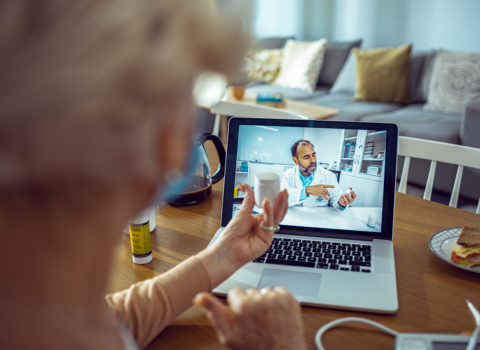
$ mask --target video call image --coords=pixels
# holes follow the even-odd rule
[[[280,224],[284,225],[377,232],[381,231],[386,131],[339,129],[332,129],[245,125],[241,125],[239,130],[233,208],[233,215],[238,212],[244,194],[236,187],[241,183],[247,183],[254,189],[254,178],[257,173],[271,172],[279,174],[281,189],[287,189],[289,196],[289,206],[286,216]],[[254,212],[262,212],[262,208],[255,206]]]

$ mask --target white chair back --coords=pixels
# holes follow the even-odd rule
[[[398,191],[405,194],[407,185],[410,162],[410,158],[416,158],[430,160],[430,168],[425,189],[423,198],[430,201],[432,192],[437,162],[447,163],[457,165],[457,172],[450,199],[449,206],[455,207],[457,206],[463,172],[464,167],[468,167],[480,169],[480,149],[466,146],[400,136],[399,143],[398,154],[405,157],[403,168]],[[476,210],[476,214],[480,214],[480,198]]]

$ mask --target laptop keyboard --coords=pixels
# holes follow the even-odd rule
[[[253,261],[256,263],[264,263],[307,267],[314,268],[356,272],[371,273],[371,245],[334,242],[285,238],[274,238],[273,242],[267,252]]]

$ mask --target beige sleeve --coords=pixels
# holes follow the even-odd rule
[[[135,284],[126,290],[106,295],[107,304],[112,308],[118,317],[126,322],[127,326],[132,333],[140,349],[145,348],[166,326],[191,305],[193,297],[200,291],[210,291],[212,287],[207,271],[202,263],[197,257],[193,256],[165,273],[150,279]]]

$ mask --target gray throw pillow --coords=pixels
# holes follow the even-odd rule
[[[317,86],[332,86],[335,82],[347,59],[349,55],[352,48],[361,46],[362,40],[357,40],[349,42],[328,42],[325,51],[323,64],[321,69],[317,83]]]
[[[427,100],[428,87],[428,83],[430,78],[431,72],[431,68],[432,58],[436,52],[433,51],[429,51],[425,52],[413,52],[411,56],[411,68],[410,81],[411,103],[423,103]]]
[[[423,102],[427,101],[428,96],[428,92],[430,84],[431,74],[432,76],[433,63],[435,59],[436,51],[434,51],[430,54],[425,57],[420,77],[419,76],[418,88],[419,86],[418,94],[419,102]]]
[[[355,58],[352,52],[348,55],[348,58],[343,67],[330,91],[330,92],[334,93],[339,92],[349,93],[353,95],[355,91],[356,72],[355,63]]]
[[[292,39],[294,39],[293,35],[292,37],[271,37],[258,39],[254,42],[253,47],[253,49],[282,49],[284,46],[287,40]]]
[[[448,51],[439,51],[436,56],[433,66],[429,89],[427,102],[423,109],[439,112],[460,114],[464,113],[466,105],[472,100],[480,97],[480,54]]]

